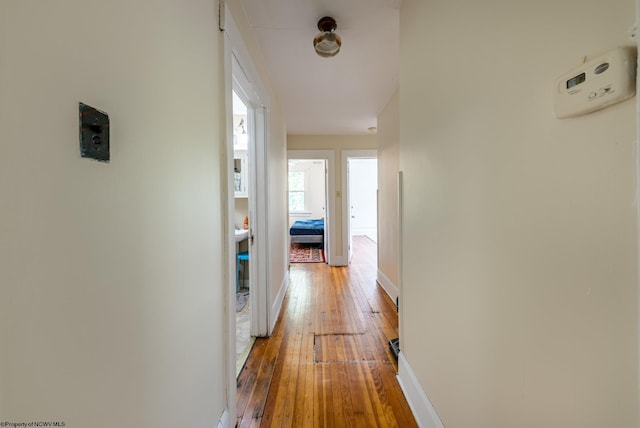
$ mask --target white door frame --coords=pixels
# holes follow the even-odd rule
[[[343,236],[343,250],[346,254],[348,264],[350,263],[352,254],[351,247],[351,224],[350,220],[351,216],[349,188],[349,179],[348,163],[349,159],[377,159],[377,150],[343,150],[342,153],[342,204],[343,219],[342,230],[344,231]]]
[[[328,264],[334,266],[342,265],[341,260],[337,255],[336,248],[337,237],[336,232],[335,198],[331,196],[336,195],[335,176],[335,154],[333,150],[287,150],[287,159],[292,160],[299,159],[303,160],[312,159],[326,160],[326,184],[325,189],[326,193],[325,226],[325,246],[328,250],[326,255]],[[289,215],[287,208],[287,218]]]
[[[226,218],[223,224],[224,263],[226,267],[226,323],[227,331],[225,348],[227,373],[226,386],[226,399],[230,420],[234,421],[237,413],[236,404],[236,285],[235,273],[236,267],[234,220],[234,193],[233,180],[230,179],[233,168],[232,90],[235,89],[237,93],[254,113],[253,118],[248,125],[252,127],[254,137],[249,143],[249,220],[250,234],[254,237],[253,245],[249,245],[251,289],[250,297],[251,313],[251,336],[266,336],[268,332],[268,324],[269,311],[268,298],[267,253],[268,243],[266,202],[268,197],[267,168],[266,161],[267,131],[266,127],[269,99],[237,27],[227,8],[221,7],[220,27],[223,32],[224,56],[224,85],[226,136],[226,143],[223,149],[225,160],[222,170],[223,182],[227,182],[226,193],[223,197],[223,214]]]
[[[266,212],[266,192],[263,187],[266,182],[265,150],[266,136],[266,108],[250,97],[247,90],[251,85],[244,76],[234,55],[232,68],[233,89],[247,107],[247,121],[246,128],[249,136],[248,147],[248,201],[249,233],[248,243],[249,259],[249,278],[252,278],[250,286],[255,292],[249,294],[251,316],[250,317],[250,335],[259,337],[267,335],[267,319],[268,315],[266,299],[266,289],[262,287],[265,283],[264,278],[267,278],[266,251],[266,215],[257,214]],[[230,196],[229,201],[232,223],[234,218],[233,211],[233,196]]]
[[[636,97],[636,177],[636,188],[640,189],[640,170],[640,97]],[[636,14],[635,27],[636,33],[635,40],[637,49],[640,50],[640,37],[638,37],[638,26],[640,22],[640,0],[636,0]],[[640,248],[640,211],[636,206],[637,212],[637,248]],[[640,73],[636,73],[636,87],[640,87]],[[638,287],[638,312],[640,312],[640,281]],[[638,317],[638,329],[640,332],[640,317]],[[639,352],[638,361],[638,367],[640,367],[640,354]],[[639,369],[638,379],[640,380],[640,371]],[[638,410],[638,414],[640,414],[640,407]]]
[[[227,9],[225,15],[225,94],[227,98],[227,167],[231,172],[233,159],[233,140],[231,93],[233,88],[253,112],[248,124],[254,132],[254,138],[249,143],[249,221],[250,235],[254,236],[254,244],[250,246],[250,265],[253,270],[252,285],[255,292],[250,294],[252,313],[251,334],[257,336],[266,336],[268,332],[267,276],[266,249],[268,245],[267,222],[268,174],[266,161],[267,133],[266,127],[269,102],[269,98],[233,19]],[[230,192],[228,211],[229,218],[227,224],[229,236],[233,238],[233,192]],[[229,272],[235,272],[235,245],[229,245],[230,265],[234,268]],[[229,290],[234,292],[235,300],[235,278],[229,278]]]

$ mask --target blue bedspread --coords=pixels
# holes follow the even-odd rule
[[[294,222],[290,229],[290,235],[324,235],[324,219],[316,219],[314,220],[299,220]]]

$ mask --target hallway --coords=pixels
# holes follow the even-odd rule
[[[397,313],[393,302],[376,283],[376,245],[366,237],[358,236],[353,239],[354,253],[351,267],[332,267],[321,263],[291,264],[290,285],[284,300],[282,313],[277,323],[272,338],[258,338],[237,383],[238,427],[261,426],[321,427],[326,426],[393,426],[410,427],[416,424],[396,379],[397,365],[387,346],[388,340],[398,336]]]

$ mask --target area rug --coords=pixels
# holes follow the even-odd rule
[[[291,243],[290,250],[290,262],[295,263],[325,263],[324,252],[322,248],[316,244],[311,244]]]

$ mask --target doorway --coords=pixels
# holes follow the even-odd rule
[[[288,170],[289,256],[289,263],[315,263],[326,262],[327,247],[325,233],[327,198],[327,168],[325,159],[288,159]]]
[[[243,306],[248,311],[249,339],[268,335],[269,315],[267,268],[266,264],[268,243],[267,224],[267,170],[266,161],[267,133],[266,128],[269,99],[263,87],[240,34],[229,12],[224,10],[224,53],[226,108],[226,169],[224,178],[227,182],[225,218],[227,242],[225,257],[227,263],[226,304],[227,333],[226,350],[228,374],[227,383],[227,405],[231,415],[235,414],[235,387],[237,372],[245,361],[238,358],[247,354],[251,347],[245,344],[243,352],[239,350],[236,309]],[[243,335],[247,337],[245,322]]]
[[[371,241],[377,246],[377,232],[378,228],[377,217],[378,208],[377,195],[378,190],[377,155],[376,150],[352,150],[342,152],[343,186],[344,199],[343,204],[343,227],[345,231],[344,245],[347,250],[347,264],[351,263],[353,255],[353,236],[362,237]]]
[[[221,7],[220,28],[224,33],[224,75],[226,142],[224,148],[226,169],[221,179],[226,181],[225,229],[223,233],[227,244],[223,256],[226,262],[226,284],[215,285],[225,287],[226,313],[221,315],[227,320],[227,338],[225,342],[225,349],[227,372],[226,404],[231,420],[235,419],[236,409],[237,356],[236,345],[237,336],[236,323],[237,287],[240,291],[240,281],[250,289],[247,301],[250,320],[249,325],[250,336],[259,337],[268,335],[269,315],[267,253],[269,246],[267,228],[267,201],[268,196],[266,155],[268,142],[267,131],[267,116],[270,103],[267,92],[263,86],[240,33],[228,9]],[[245,219],[236,220],[236,168],[239,164],[241,174],[246,174],[245,179],[247,192],[246,203],[248,210],[247,221],[248,225],[246,241],[248,260],[241,260],[239,268],[237,254],[242,251],[236,247],[235,234],[236,226],[244,230]],[[245,170],[242,172],[242,161],[235,157],[233,140],[234,134],[241,135],[244,129],[247,135],[246,162]],[[245,123],[234,122],[233,114],[234,92],[247,109]],[[242,278],[242,272],[249,275]]]
[[[377,242],[377,159],[373,158],[355,158],[348,160],[349,182],[349,205],[350,211],[349,215],[351,236],[365,236],[374,242]]]
[[[325,262],[332,266],[337,265],[343,265],[341,257],[337,256],[336,243],[338,240],[335,234],[337,228],[335,223],[335,199],[330,196],[336,194],[336,189],[334,173],[335,169],[335,155],[333,150],[288,150],[287,155],[288,161],[322,161],[324,168],[324,174],[320,179],[320,175],[315,179],[324,182],[324,240],[323,245]],[[315,193],[323,191],[321,190],[316,190]],[[289,240],[291,235],[289,229]]]
[[[231,179],[233,184],[234,234],[235,271],[233,275],[236,284],[235,289],[236,345],[236,377],[240,372],[255,340],[255,336],[251,334],[251,291],[252,273],[255,275],[252,263],[250,243],[254,239],[250,235],[250,229],[249,224],[251,185],[250,181],[249,142],[254,139],[253,130],[249,124],[253,122],[253,111],[234,89],[232,95],[232,105],[233,115],[232,119],[233,139],[233,169]]]

